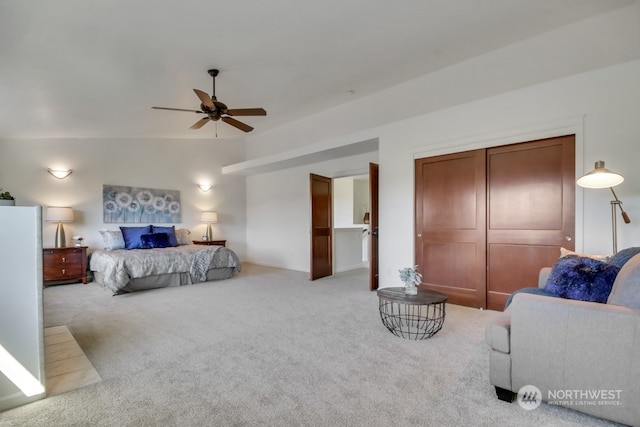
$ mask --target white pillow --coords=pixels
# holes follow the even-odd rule
[[[191,244],[191,241],[189,237],[190,233],[190,231],[186,229],[175,229],[175,234],[178,245],[186,245]]]
[[[98,230],[103,239],[104,245],[104,249],[106,250],[125,249],[125,244],[124,239],[121,230]]]
[[[609,262],[609,261],[611,257],[610,255],[604,255],[586,254],[580,253],[561,247],[560,250],[560,257],[564,257],[568,255],[575,255],[577,256],[590,258],[598,260],[605,262]]]

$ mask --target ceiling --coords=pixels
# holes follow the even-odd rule
[[[633,0],[411,0],[392,2],[385,0],[331,0],[315,1],[283,0],[258,1],[174,0],[68,0],[57,2],[46,0],[4,0],[0,1],[0,138],[113,137],[150,138],[213,138],[242,138],[247,135],[222,122],[208,124],[198,131],[189,129],[201,116],[192,113],[152,110],[151,106],[199,109],[199,102],[191,89],[196,88],[211,94],[210,68],[219,68],[215,95],[231,108],[263,107],[269,112],[267,117],[245,117],[239,118],[256,129],[250,135],[259,134],[314,113],[339,105],[536,35],[633,3]]]

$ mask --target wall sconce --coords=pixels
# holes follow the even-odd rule
[[[64,230],[62,222],[74,222],[74,215],[73,211],[71,207],[48,207],[46,213],[46,221],[51,222],[56,222],[58,223],[56,231],[55,240],[55,247],[58,248],[62,247],[66,247],[66,239]]]
[[[209,191],[212,187],[212,185],[210,184],[198,184],[198,187],[204,192],[205,192]]]
[[[217,223],[218,221],[218,217],[216,212],[204,211],[206,212],[201,212],[201,216],[200,221],[203,222],[207,223],[206,240],[209,241],[213,240],[212,237],[212,231],[211,224],[213,223]]]
[[[47,171],[49,173],[53,176],[59,179],[63,179],[70,175],[73,171],[70,169],[66,170],[58,169],[54,169],[48,168]]]

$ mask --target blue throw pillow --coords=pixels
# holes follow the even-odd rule
[[[553,267],[545,286],[545,290],[564,298],[578,300],[606,303],[607,299],[619,270],[617,266],[587,257],[569,255],[559,259]]]
[[[169,247],[169,237],[167,233],[153,233],[151,234],[145,234],[141,235],[141,244],[143,249],[164,248]]]
[[[125,244],[125,249],[138,249],[142,248],[141,236],[144,234],[150,234],[152,231],[151,225],[143,227],[120,227],[123,237]]]
[[[543,288],[535,287],[528,287],[522,288],[517,290],[510,295],[505,305],[505,309],[510,305],[513,299],[516,294],[523,293],[539,295],[554,297],[558,297],[558,295],[554,294]]]
[[[640,252],[640,247],[631,247],[622,250],[614,255],[610,257],[609,263],[616,265],[618,268],[622,268],[625,263],[634,256]]]
[[[165,233],[168,235],[169,243],[168,247],[169,246],[173,247],[178,246],[177,237],[176,239],[175,230],[175,226],[168,227],[156,226],[152,226],[152,232],[155,233]]]

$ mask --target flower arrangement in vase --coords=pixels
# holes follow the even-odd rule
[[[405,294],[412,295],[417,295],[418,290],[416,286],[420,284],[422,280],[422,275],[417,271],[418,265],[413,267],[408,267],[398,270],[400,279],[403,283],[405,288]]]

